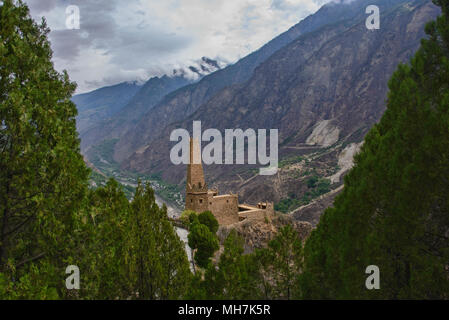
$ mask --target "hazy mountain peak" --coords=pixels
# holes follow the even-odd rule
[[[215,60],[207,57],[203,57],[190,63],[185,67],[180,67],[173,70],[173,76],[177,76],[184,77],[191,80],[197,80],[205,76],[223,68],[227,65],[225,62],[219,60]]]

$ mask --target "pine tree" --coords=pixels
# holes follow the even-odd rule
[[[229,300],[238,299],[236,300],[257,299],[264,298],[260,289],[260,279],[259,265],[256,254],[244,254],[244,250],[243,246],[244,240],[239,236],[235,230],[232,230],[224,242],[224,249],[216,265],[211,263],[207,265],[204,274],[199,273],[192,279],[186,299],[196,299],[200,300],[209,299],[220,300],[224,299]]]
[[[224,250],[220,257],[218,265],[218,274],[215,274],[216,282],[212,288],[219,289],[220,297],[228,300],[257,299],[262,298],[259,288],[260,273],[259,272],[259,265],[254,254],[244,254],[244,239],[238,235],[233,229],[224,242]],[[209,277],[206,273],[206,279]]]
[[[215,251],[219,250],[219,245],[218,238],[216,234],[219,225],[218,222],[214,216],[210,211],[206,211],[198,215],[194,212],[189,213],[189,228],[188,243],[191,249],[194,250],[194,262],[202,268],[206,269],[211,262],[211,258]]]
[[[219,226],[219,224],[217,220],[211,211],[207,211],[200,213],[198,216],[198,221],[202,224],[206,225],[213,234],[216,234],[218,230]]]
[[[148,184],[145,189],[139,181],[131,207],[126,229],[126,244],[124,262],[126,280],[129,285],[129,296],[141,299],[177,299],[183,296],[191,275],[188,261],[183,242],[179,238],[168,219],[166,206],[159,208],[155,201],[154,192]]]
[[[299,238],[298,234],[291,225],[287,225],[279,230],[279,232],[274,239],[270,241],[267,248],[256,252],[257,257],[256,261],[259,261],[261,265],[261,271],[263,278],[263,290],[266,298],[275,299],[293,299],[298,297],[299,293],[299,277],[302,271],[303,254],[302,251],[302,242]]]
[[[335,202],[333,208],[327,210],[305,246],[305,271],[301,280],[305,298],[352,298],[423,299],[449,298],[449,95],[449,0],[433,1],[442,7],[442,15],[426,26],[427,39],[423,40],[420,48],[409,65],[400,65],[390,80],[387,109],[381,120],[368,134],[361,152],[355,159],[356,165],[345,179],[345,189]],[[377,265],[380,269],[381,290],[367,290],[365,268],[370,265]]]
[[[114,179],[110,179],[105,186],[89,192],[81,220],[73,235],[76,240],[76,246],[71,263],[79,266],[81,273],[81,286],[78,298],[89,299],[115,299],[119,298],[126,299],[129,293],[124,270],[124,258],[126,250],[126,227],[129,217],[129,204],[122,188]],[[71,298],[68,291],[66,298]]]
[[[207,268],[211,262],[211,258],[215,251],[219,250],[219,243],[216,234],[213,234],[207,226],[201,223],[197,219],[194,222],[190,224],[188,239],[188,243],[191,249],[195,250],[194,259],[197,265],[203,268]]]
[[[87,189],[88,171],[79,152],[79,142],[75,126],[76,107],[70,100],[76,85],[70,81],[65,71],[61,74],[55,70],[51,61],[52,54],[47,37],[49,31],[44,20],[38,26],[30,17],[28,8],[21,1],[5,0],[0,8],[0,272],[8,279],[19,279],[33,270],[35,285],[40,286],[38,273],[54,280],[51,286],[61,287],[64,282],[65,260],[69,254],[72,243],[70,237],[71,232],[77,220],[76,213]]]

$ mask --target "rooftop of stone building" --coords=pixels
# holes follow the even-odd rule
[[[213,197],[216,198],[222,198],[231,197],[235,197],[238,195],[234,194],[225,194],[223,195],[218,195]]]

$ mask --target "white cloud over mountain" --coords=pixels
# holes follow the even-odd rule
[[[174,69],[186,66],[203,56],[217,58],[222,61],[233,62],[253,51],[315,11],[323,4],[331,0],[130,0],[125,1],[111,0],[24,0],[29,6],[33,17],[39,19],[44,15],[51,29],[50,38],[54,52],[54,60],[57,70],[67,69],[72,79],[78,83],[78,92],[83,92],[122,81],[145,80],[151,76],[169,73]],[[66,17],[65,9],[70,5],[77,5],[80,9],[80,30],[68,30],[65,25]]]

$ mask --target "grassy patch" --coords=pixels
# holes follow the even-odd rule
[[[286,198],[284,199],[283,199],[279,202],[275,204],[274,209],[283,213],[287,213],[291,211],[300,206],[301,206],[302,202],[299,200],[295,198]]]
[[[144,182],[149,181],[158,196],[159,196],[164,200],[182,208],[184,200],[183,193],[179,186],[167,183],[163,180],[160,173],[149,175],[121,170],[119,164],[114,161],[113,154],[115,145],[118,141],[118,139],[113,139],[109,140],[106,140],[90,149],[87,156],[94,166],[104,174],[107,178],[96,172],[92,172],[91,177],[92,187],[105,185],[110,176],[114,178],[122,184],[124,192],[128,199],[132,198],[139,179]]]
[[[306,180],[307,185],[309,190],[305,193],[301,199],[298,199],[294,194],[290,194],[288,198],[284,198],[279,202],[275,204],[275,210],[280,212],[287,213],[296,209],[301,206],[309,204],[312,200],[318,198],[318,197],[331,191],[331,184],[329,179],[321,178],[315,175]]]
[[[279,163],[279,168],[282,168],[293,164],[302,162],[304,159],[304,157],[302,156],[293,156],[295,157],[291,157],[281,160]]]

